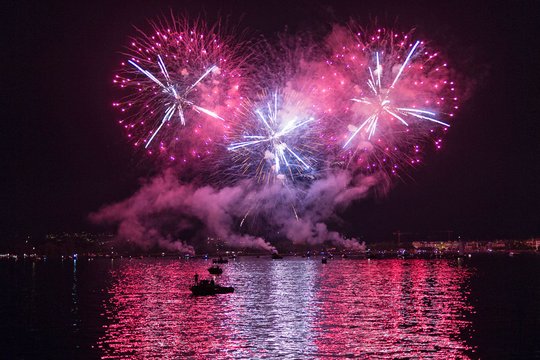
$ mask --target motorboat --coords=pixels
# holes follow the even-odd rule
[[[214,265],[210,267],[209,266],[208,271],[209,273],[215,275],[221,275],[223,273],[223,269],[220,267],[216,265]]]
[[[215,284],[213,280],[202,280],[193,285],[190,289],[194,296],[203,296],[220,294],[231,293],[235,292],[233,287],[227,287]]]
[[[283,256],[282,256],[277,253],[273,253],[272,255],[272,259],[283,259]]]

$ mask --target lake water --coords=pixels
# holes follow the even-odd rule
[[[224,265],[224,274],[216,278],[218,283],[235,286],[235,293],[204,297],[191,297],[189,290],[194,274],[206,277],[210,261],[169,259],[105,259],[69,261],[0,261],[0,330],[0,358],[12,359],[47,358],[167,359],[188,358],[214,359],[219,358],[250,359],[265,358],[316,359],[332,357],[381,358],[540,358],[540,256],[487,256],[456,260],[330,260],[325,265],[317,258],[286,258],[282,260],[243,257]]]

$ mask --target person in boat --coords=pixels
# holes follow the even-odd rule
[[[196,273],[194,277],[195,281],[195,284],[198,285],[199,281],[199,275]]]
[[[215,284],[214,279],[211,279],[210,284],[211,286],[215,286]]]

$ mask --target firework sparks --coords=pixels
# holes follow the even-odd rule
[[[269,183],[276,179],[300,184],[297,178],[314,178],[315,168],[317,173],[338,167],[364,168],[371,172],[383,168],[394,173],[403,163],[418,164],[425,143],[433,138],[436,150],[441,147],[442,137],[439,129],[446,131],[454,110],[458,108],[454,82],[449,80],[449,70],[438,52],[430,49],[421,41],[412,41],[410,35],[379,29],[371,35],[336,26],[318,52],[314,43],[289,41],[277,51],[258,57],[267,61],[251,68],[242,54],[246,52],[202,25],[188,26],[188,21],[175,19],[172,25],[154,25],[154,33],[133,39],[128,52],[129,58],[113,82],[130,92],[121,102],[113,103],[125,115],[121,122],[136,145],[152,152],[166,153],[170,159],[185,163],[189,157],[195,158],[196,169],[215,174],[206,179],[213,184],[230,184],[246,177]],[[261,88],[278,88],[282,90],[266,94]],[[222,145],[229,151],[221,153],[215,150]],[[246,72],[254,76],[250,81],[244,76]],[[257,93],[262,96],[248,96]]]
[[[184,112],[186,109],[191,108],[198,112],[201,112],[214,118],[222,120],[224,119],[214,112],[197,105],[189,100],[191,91],[212,72],[219,72],[219,68],[214,65],[207,70],[192,84],[185,85],[180,82],[176,82],[172,80],[161,57],[158,54],[158,64],[162,74],[165,79],[165,85],[148,71],[143,69],[134,60],[128,60],[129,63],[155,83],[161,87],[163,93],[170,97],[170,101],[164,103],[164,115],[162,120],[158,127],[153,131],[151,136],[146,142],[145,148],[149,147],[152,141],[161,129],[164,124],[170,121],[174,114],[177,113],[180,123],[185,126],[186,122]]]
[[[348,28],[336,26],[325,41],[325,50],[331,54],[327,61],[327,71],[320,72],[314,83],[317,98],[325,98],[324,104],[334,115],[335,122],[324,128],[329,149],[337,145],[342,150],[336,157],[336,163],[368,173],[381,170],[396,175],[407,166],[418,164],[426,144],[433,143],[436,150],[441,148],[442,136],[450,126],[450,121],[458,107],[455,83],[451,80],[452,74],[440,52],[429,48],[425,42],[413,40],[411,33],[396,33],[390,30],[380,29],[370,32],[360,31],[358,25],[351,23]]]
[[[122,112],[123,117],[120,121],[128,133],[128,138],[133,139],[135,146],[143,146],[150,154],[157,148],[160,153],[168,154],[170,160],[181,159],[185,162],[188,155],[198,158],[211,153],[216,142],[223,137],[228,126],[221,115],[234,113],[242,98],[240,89],[244,84],[242,75],[245,68],[245,57],[234,39],[220,36],[217,27],[212,28],[200,23],[191,24],[185,19],[173,18],[171,22],[152,23],[153,32],[149,33],[140,32],[140,37],[133,38],[126,54],[129,58],[124,62],[120,73],[116,75],[113,82],[126,91],[127,95],[119,101],[112,104]]]
[[[250,112],[256,126],[251,130],[246,129],[240,137],[240,141],[232,143],[228,147],[229,151],[237,152],[241,160],[244,172],[249,171],[248,168],[256,167],[256,174],[259,179],[263,178],[269,173],[273,174],[276,178],[282,180],[289,178],[294,180],[295,176],[311,169],[311,160],[306,158],[304,154],[298,148],[303,148],[301,132],[305,132],[316,119],[311,116],[304,116],[297,113],[285,111],[282,102],[282,96],[276,91],[270,95],[262,104]],[[253,162],[258,163],[255,167]]]
[[[268,243],[245,233],[266,234],[268,227],[298,243],[322,243],[329,241],[348,246],[359,246],[356,242],[328,229],[325,222],[337,215],[336,210],[368,195],[372,188],[386,189],[390,174],[400,175],[403,164],[416,165],[425,144],[432,140],[436,149],[441,148],[442,136],[450,125],[448,120],[459,106],[450,71],[438,52],[430,49],[421,41],[411,41],[410,35],[379,29],[370,35],[337,25],[321,45],[309,37],[284,37],[278,46],[255,47],[250,53],[202,25],[190,26],[186,20],[173,19],[172,25],[154,25],[152,34],[133,39],[121,72],[113,81],[128,92],[127,96],[114,104],[124,115],[121,122],[136,145],[143,147],[150,153],[156,149],[174,161],[178,158],[182,171],[168,163],[168,179],[159,179],[149,193],[152,197],[168,190],[173,211],[208,223],[209,232],[229,238],[234,237],[233,225],[243,233],[235,237],[243,247],[246,242],[268,247]],[[154,215],[163,212],[161,205],[147,217],[154,233]],[[258,53],[256,58],[243,55]]]
[[[369,141],[376,132],[378,122],[385,117],[392,119],[396,119],[403,125],[408,127],[409,123],[405,119],[410,116],[429,121],[448,127],[450,127],[449,124],[435,118],[436,114],[430,110],[404,107],[399,107],[399,95],[393,96],[401,76],[408,65],[421,42],[417,40],[410,50],[405,60],[400,66],[398,71],[389,87],[384,88],[381,79],[387,78],[383,72],[384,68],[380,62],[380,57],[379,52],[375,52],[376,65],[374,70],[371,66],[368,67],[369,73],[367,84],[370,91],[369,96],[351,99],[352,101],[366,105],[370,108],[371,113],[353,132],[343,146],[345,148],[358,134],[364,127]]]

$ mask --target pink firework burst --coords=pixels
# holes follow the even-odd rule
[[[396,33],[390,30],[380,29],[370,32],[356,31],[337,26],[324,44],[330,53],[328,79],[319,88],[334,95],[338,100],[334,101],[333,108],[341,109],[341,124],[334,137],[342,148],[342,157],[349,165],[367,172],[382,169],[395,175],[404,164],[414,165],[420,162],[420,155],[427,142],[432,141],[436,149],[441,148],[442,135],[450,126],[450,121],[458,107],[455,83],[450,78],[451,72],[440,53],[429,48],[425,42],[414,38],[410,33]]]
[[[152,22],[149,34],[139,30],[139,36],[132,38],[125,54],[127,58],[122,64],[121,69],[112,82],[123,90],[124,95],[122,99],[112,104],[120,110],[123,117],[120,121],[135,146],[143,148],[150,154],[157,153],[172,161],[187,162],[191,159],[200,159],[214,152],[216,142],[221,142],[229,126],[228,122],[242,99],[247,55],[240,50],[242,45],[230,36],[221,36],[219,26],[210,27],[201,22],[191,23],[185,19],[173,17],[170,21]]]

